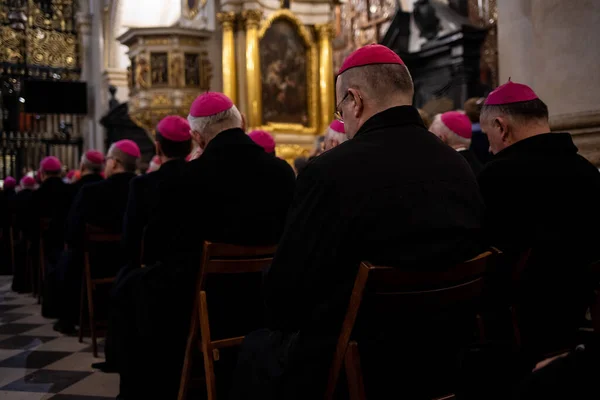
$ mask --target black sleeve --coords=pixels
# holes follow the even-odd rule
[[[139,264],[144,228],[147,223],[147,218],[140,201],[143,196],[141,193],[143,181],[135,177],[130,183],[128,199],[123,221],[123,245],[127,252],[128,260],[135,265]]]
[[[319,168],[309,166],[301,174],[296,184],[296,190],[287,220],[287,224],[272,265],[265,277],[265,298],[270,328],[295,330],[306,314],[311,312],[313,305],[319,302],[319,298],[329,285],[331,275],[335,273],[336,254],[340,247],[341,236],[338,230],[344,230],[344,220],[340,215],[340,209],[334,187],[322,178]],[[311,300],[306,299],[311,294]]]

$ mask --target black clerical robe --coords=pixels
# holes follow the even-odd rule
[[[292,199],[296,178],[291,167],[284,161],[266,153],[240,129],[231,129],[220,133],[208,143],[201,157],[187,164],[185,173],[179,178],[164,180],[159,186],[157,212],[150,216],[145,239],[159,249],[153,256],[158,260],[156,264],[132,271],[120,281],[119,290],[114,292],[114,310],[110,331],[110,348],[107,359],[115,360],[121,377],[122,394],[143,397],[146,389],[148,394],[163,398],[176,398],[193,301],[193,296],[203,240],[239,244],[276,244],[282,233],[287,212]],[[259,281],[250,294],[246,289],[249,278],[241,277],[240,281],[212,282],[209,289],[209,298],[214,311],[211,315],[211,330],[216,338],[230,327],[258,323],[262,314]],[[153,361],[159,353],[163,362],[161,368],[156,368]],[[237,310],[246,308],[253,311],[246,315],[232,314]],[[142,384],[149,379],[157,384],[150,386]],[[152,345],[152,355],[145,350]],[[213,290],[217,286],[224,290]]]
[[[123,219],[128,197],[130,181],[134,178],[135,174],[127,172],[114,174],[105,180],[83,186],[75,198],[68,216],[66,241],[71,249],[83,249],[86,225],[90,225],[102,228],[110,232],[117,233],[122,233]],[[98,253],[99,265],[106,269],[103,273],[113,275],[125,262],[124,253],[122,251],[115,253]]]
[[[145,256],[141,258],[142,264],[151,264],[157,259],[154,255],[162,245],[159,238],[167,231],[160,226],[153,225],[152,227],[156,232],[155,236],[150,231],[148,238],[144,241],[144,231],[149,222],[151,217],[163,211],[158,208],[159,185],[165,181],[177,179],[182,176],[187,166],[185,159],[173,159],[162,164],[160,169],[148,174],[139,176],[131,180],[127,206],[124,219],[123,234],[124,245],[128,254],[129,262],[139,267],[142,244],[144,242]]]
[[[79,191],[82,187],[87,185],[91,183],[95,183],[103,180],[104,178],[99,174],[93,173],[82,175],[80,179],[73,183],[69,185],[69,187],[71,194],[72,200],[73,202]]]
[[[476,177],[481,171],[482,167],[482,165],[477,158],[475,154],[472,150],[468,149],[464,149],[457,152],[468,162],[468,163],[471,168]]]
[[[266,303],[271,333],[247,341],[240,360],[236,398],[319,398],[324,392],[324,385],[333,354],[333,350],[360,262],[364,260],[377,264],[405,268],[443,268],[476,255],[482,248],[477,239],[483,214],[483,203],[473,174],[466,163],[457,152],[440,141],[425,128],[416,109],[408,106],[390,108],[373,116],[360,128],[355,137],[314,159],[298,178],[297,187],[285,230],[274,261],[266,277]],[[391,383],[383,384],[370,384],[371,389],[385,391]],[[388,354],[395,349],[393,345],[384,350],[378,349],[372,354]],[[401,372],[393,367],[385,377]],[[403,379],[403,388],[411,385],[410,379]],[[402,331],[407,332],[415,327],[405,326]],[[244,385],[251,379],[250,390]],[[257,349],[259,354],[247,355]],[[384,332],[370,332],[374,336]]]
[[[532,248],[532,255],[522,280],[522,290],[519,294],[524,340],[534,356],[569,344],[584,314],[590,292],[586,288],[585,266],[600,257],[600,233],[597,228],[600,224],[600,173],[597,168],[581,156],[568,133],[547,133],[524,139],[499,152],[485,167],[479,177],[479,184],[486,203],[485,230],[490,242],[504,252],[509,259],[527,249]]]
[[[0,275],[10,275],[13,273],[12,269],[10,247],[11,246],[10,239],[10,228],[15,211],[15,206],[16,194],[14,189],[5,189],[0,192],[0,233],[3,233],[0,236]]]

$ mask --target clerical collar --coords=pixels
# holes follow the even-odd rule
[[[469,150],[468,149],[467,147],[460,147],[455,149],[457,152]]]

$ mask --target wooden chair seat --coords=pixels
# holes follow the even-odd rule
[[[352,340],[352,335],[359,312],[364,301],[368,298],[369,310],[376,309],[379,315],[390,314],[397,318],[399,314],[411,313],[425,315],[433,315],[449,308],[459,308],[468,303],[474,304],[484,289],[484,277],[490,261],[497,252],[488,251],[471,260],[440,272],[424,271],[406,271],[399,268],[375,266],[365,261],[360,265],[336,347],[330,370],[325,396],[326,400],[333,399],[342,368],[346,371],[349,396],[351,400],[365,400],[366,396],[359,355],[357,341]],[[474,313],[473,318],[478,320],[481,341],[484,335],[483,326],[478,314]],[[454,399],[454,393],[438,399]]]
[[[205,380],[208,400],[216,400],[216,382],[214,370],[214,361],[219,361],[219,349],[241,346],[245,336],[230,337],[218,340],[211,340],[211,334],[206,287],[206,283],[208,275],[228,275],[253,273],[259,274],[270,265],[276,250],[276,246],[243,246],[218,243],[204,242],[202,260],[198,275],[197,292],[186,349],[178,399],[185,400],[190,385],[193,351],[194,347],[202,352],[204,362]]]
[[[84,275],[81,286],[80,316],[79,321],[79,342],[82,342],[84,333],[85,305],[87,300],[89,330],[91,337],[94,357],[98,357],[98,353],[97,336],[103,332],[108,325],[108,321],[98,320],[96,314],[96,305],[94,300],[94,296],[99,286],[113,284],[117,276],[97,278],[92,273],[92,264],[90,261],[90,249],[99,244],[112,244],[116,246],[120,246],[121,240],[121,233],[108,232],[101,228],[89,225],[86,225],[86,231],[84,243]]]

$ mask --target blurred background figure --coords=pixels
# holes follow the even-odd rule
[[[161,165],[161,161],[159,156],[157,155],[153,157],[151,161],[148,170],[145,172],[148,173],[153,172],[158,170],[159,169]]]
[[[475,97],[467,100],[464,105],[465,112],[471,123],[472,135],[470,149],[481,164],[485,164],[490,160],[491,156],[489,149],[489,142],[487,137],[483,132],[480,126],[480,112],[485,100],[483,97],[479,98]]]
[[[334,120],[330,125],[325,135],[324,144],[324,150],[327,151],[333,148],[346,141],[347,137],[345,133],[344,124],[342,121]]]
[[[258,145],[262,147],[268,154],[276,155],[275,150],[276,143],[272,135],[265,131],[261,130],[255,130],[249,133],[249,137]]]
[[[471,130],[471,124],[468,117],[464,114],[458,111],[450,111],[445,113],[437,115],[429,128],[429,130],[433,133],[445,143],[454,149],[466,159],[475,175],[479,173],[482,167],[481,164],[470,149],[472,133]]]

